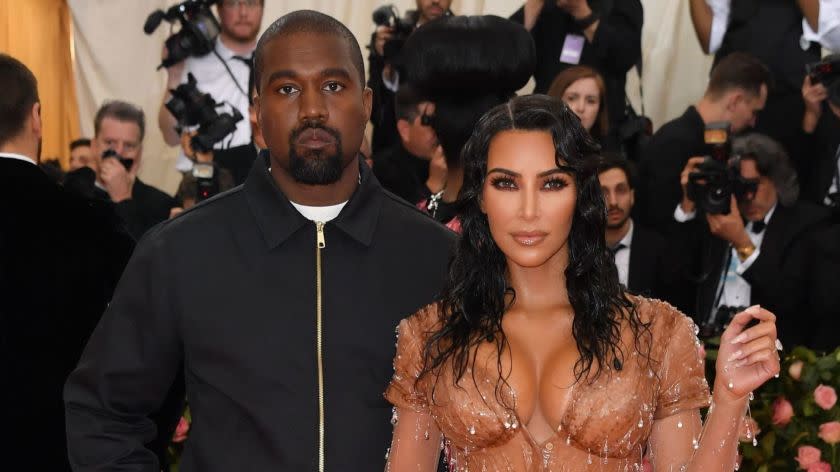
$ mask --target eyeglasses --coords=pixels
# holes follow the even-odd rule
[[[225,8],[233,8],[237,7],[241,5],[250,8],[254,8],[262,6],[262,0],[222,0],[221,3]]]

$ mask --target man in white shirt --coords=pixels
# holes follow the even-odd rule
[[[201,57],[191,57],[167,69],[167,91],[161,104],[158,116],[159,126],[167,144],[175,146],[180,144],[180,136],[176,130],[177,120],[164,105],[171,97],[170,90],[187,81],[187,74],[191,72],[197,81],[197,88],[204,93],[209,93],[217,103],[226,103],[237,109],[244,118],[249,116],[248,89],[252,57],[262,20],[264,0],[221,0],[217,3],[221,30],[216,40],[215,51]],[[243,119],[236,124],[236,131],[216,145],[216,149],[229,149],[244,153],[240,156],[231,156],[232,163],[220,162],[224,167],[229,167],[234,175],[242,180],[250,167],[247,156],[253,161],[257,150],[245,151],[251,145],[252,133],[249,119]],[[176,166],[179,171],[186,172],[192,170],[192,162],[181,151]],[[226,159],[217,154],[217,161]],[[164,48],[164,57],[168,54]]]
[[[836,258],[820,257],[829,250],[824,236],[829,224],[829,212],[824,208],[797,200],[799,188],[795,173],[782,147],[770,138],[759,134],[751,134],[733,141],[733,154],[740,157],[734,161],[743,179],[756,183],[756,191],[732,197],[729,214],[703,214],[687,192],[688,176],[703,159],[690,159],[681,177],[683,200],[674,210],[674,219],[681,223],[682,261],[697,284],[696,303],[693,315],[706,336],[713,336],[726,322],[733,309],[758,304],[772,310],[778,316],[780,339],[786,344],[793,345],[813,343],[813,326],[823,318],[836,315],[837,294],[817,291],[818,282],[837,275]]]
[[[802,116],[804,105],[800,91],[807,64],[819,61],[821,51],[820,44],[803,39],[803,24],[817,24],[817,12],[823,2],[814,0],[690,0],[691,17],[702,49],[706,52],[715,54],[715,64],[733,52],[744,52],[757,58],[767,65],[772,74],[774,82],[770,88],[766,108],[758,115],[756,130],[780,142],[792,158],[797,159],[799,131],[797,126],[791,122],[790,116]]]

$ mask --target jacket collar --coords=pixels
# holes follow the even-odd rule
[[[268,170],[269,157],[268,150],[263,150],[255,161],[244,184],[243,191],[267,245],[272,248],[277,247],[306,224],[310,222],[294,208],[289,200],[277,186]],[[384,197],[381,186],[369,168],[360,160],[360,184],[336,219],[327,224],[335,226],[353,239],[368,247],[372,242]]]

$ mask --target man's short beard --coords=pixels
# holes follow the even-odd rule
[[[615,224],[611,224],[607,221],[607,228],[612,230],[615,229],[619,229],[623,227],[629,219],[630,218],[630,214],[631,213],[627,212],[624,217],[619,222]]]
[[[305,156],[297,153],[295,142],[300,134],[309,127],[304,127],[293,132],[290,137],[289,160],[289,171],[293,179],[298,182],[309,185],[329,185],[338,181],[343,174],[342,147],[341,136],[339,132],[333,129],[324,127],[318,127],[333,136],[335,140],[335,152],[326,156],[322,150],[309,150]]]

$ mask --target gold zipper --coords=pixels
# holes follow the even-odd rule
[[[319,439],[318,448],[319,472],[325,472],[325,419],[324,396],[324,376],[322,342],[322,273],[321,250],[325,247],[324,226],[324,222],[316,222],[316,335],[316,346],[318,377],[318,393],[319,427],[318,433]]]

